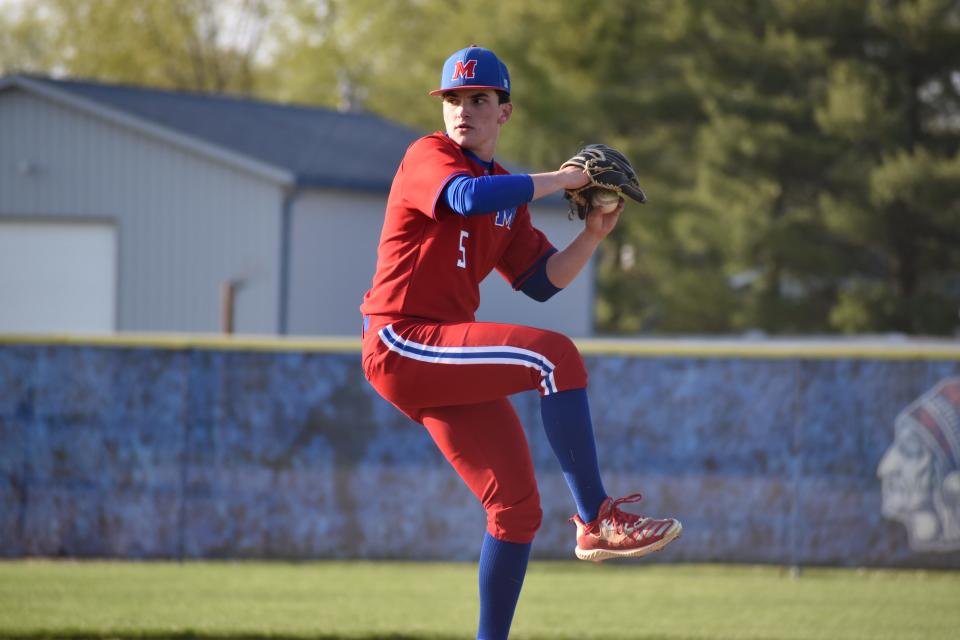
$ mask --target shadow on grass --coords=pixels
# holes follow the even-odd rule
[[[299,635],[277,634],[238,634],[218,632],[205,633],[192,631],[176,632],[107,632],[99,633],[62,631],[54,632],[30,632],[9,634],[0,631],[0,640],[464,640],[462,636],[442,635],[380,634],[364,634],[352,635],[330,634],[307,634]]]
[[[472,640],[473,635],[390,633],[364,633],[348,634],[326,633],[305,633],[299,634],[263,632],[259,633],[187,630],[170,632],[166,631],[151,631],[119,630],[95,632],[65,629],[54,631],[44,631],[38,630],[13,633],[0,629],[0,640]],[[655,634],[625,635],[619,637],[632,640],[703,640],[703,636],[680,636]],[[522,634],[523,640],[577,640],[577,636],[562,634],[541,635],[536,633],[532,635]],[[736,638],[718,636],[713,640],[736,640]],[[776,637],[757,638],[757,640],[782,640]]]

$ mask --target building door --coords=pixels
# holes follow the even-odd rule
[[[117,242],[115,227],[110,223],[13,221],[0,220],[0,333],[108,333],[114,331],[116,322]]]

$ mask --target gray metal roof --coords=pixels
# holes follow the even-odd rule
[[[387,192],[408,145],[425,133],[368,113],[341,112],[323,108],[269,102],[227,95],[205,94],[32,75],[19,74],[0,77],[0,91],[13,87],[39,94],[235,165],[284,184],[380,192]],[[561,192],[538,201],[540,205],[567,208]],[[497,158],[511,173],[529,173],[529,169]]]
[[[344,113],[322,108],[282,104],[224,95],[202,94],[36,76],[11,76],[0,83],[0,89],[12,85],[27,89],[42,87],[104,107],[103,115],[121,113],[141,121],[187,136],[276,169],[292,177],[298,185],[380,191],[387,191],[408,144],[424,134],[368,113]]]

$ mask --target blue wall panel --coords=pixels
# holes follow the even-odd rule
[[[484,527],[483,511],[433,446],[426,432],[379,398],[362,379],[357,354],[230,349],[0,344],[0,556],[358,558],[475,559]],[[950,359],[587,356],[592,407],[605,483],[612,494],[644,492],[643,511],[682,519],[684,536],[652,561],[702,561],[960,568],[960,541],[935,551],[912,548],[903,524],[883,516],[878,464],[894,440],[894,422],[904,409],[944,379],[960,374],[960,362]],[[534,545],[536,558],[572,558],[572,502],[539,423],[538,396],[527,393],[513,398],[528,434],[543,498],[544,524]]]

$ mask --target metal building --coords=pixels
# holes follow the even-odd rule
[[[386,197],[392,177],[408,144],[422,134],[373,115],[278,104],[219,95],[207,95],[18,75],[0,78],[0,333],[109,333],[117,331],[217,332],[230,322],[237,333],[356,336],[359,324],[358,305],[371,280]],[[494,274],[483,283],[483,303],[477,319],[534,324],[581,336],[592,333],[593,265],[569,288],[546,304],[535,303]],[[579,231],[556,198],[544,206],[532,205],[535,223],[561,248]]]

